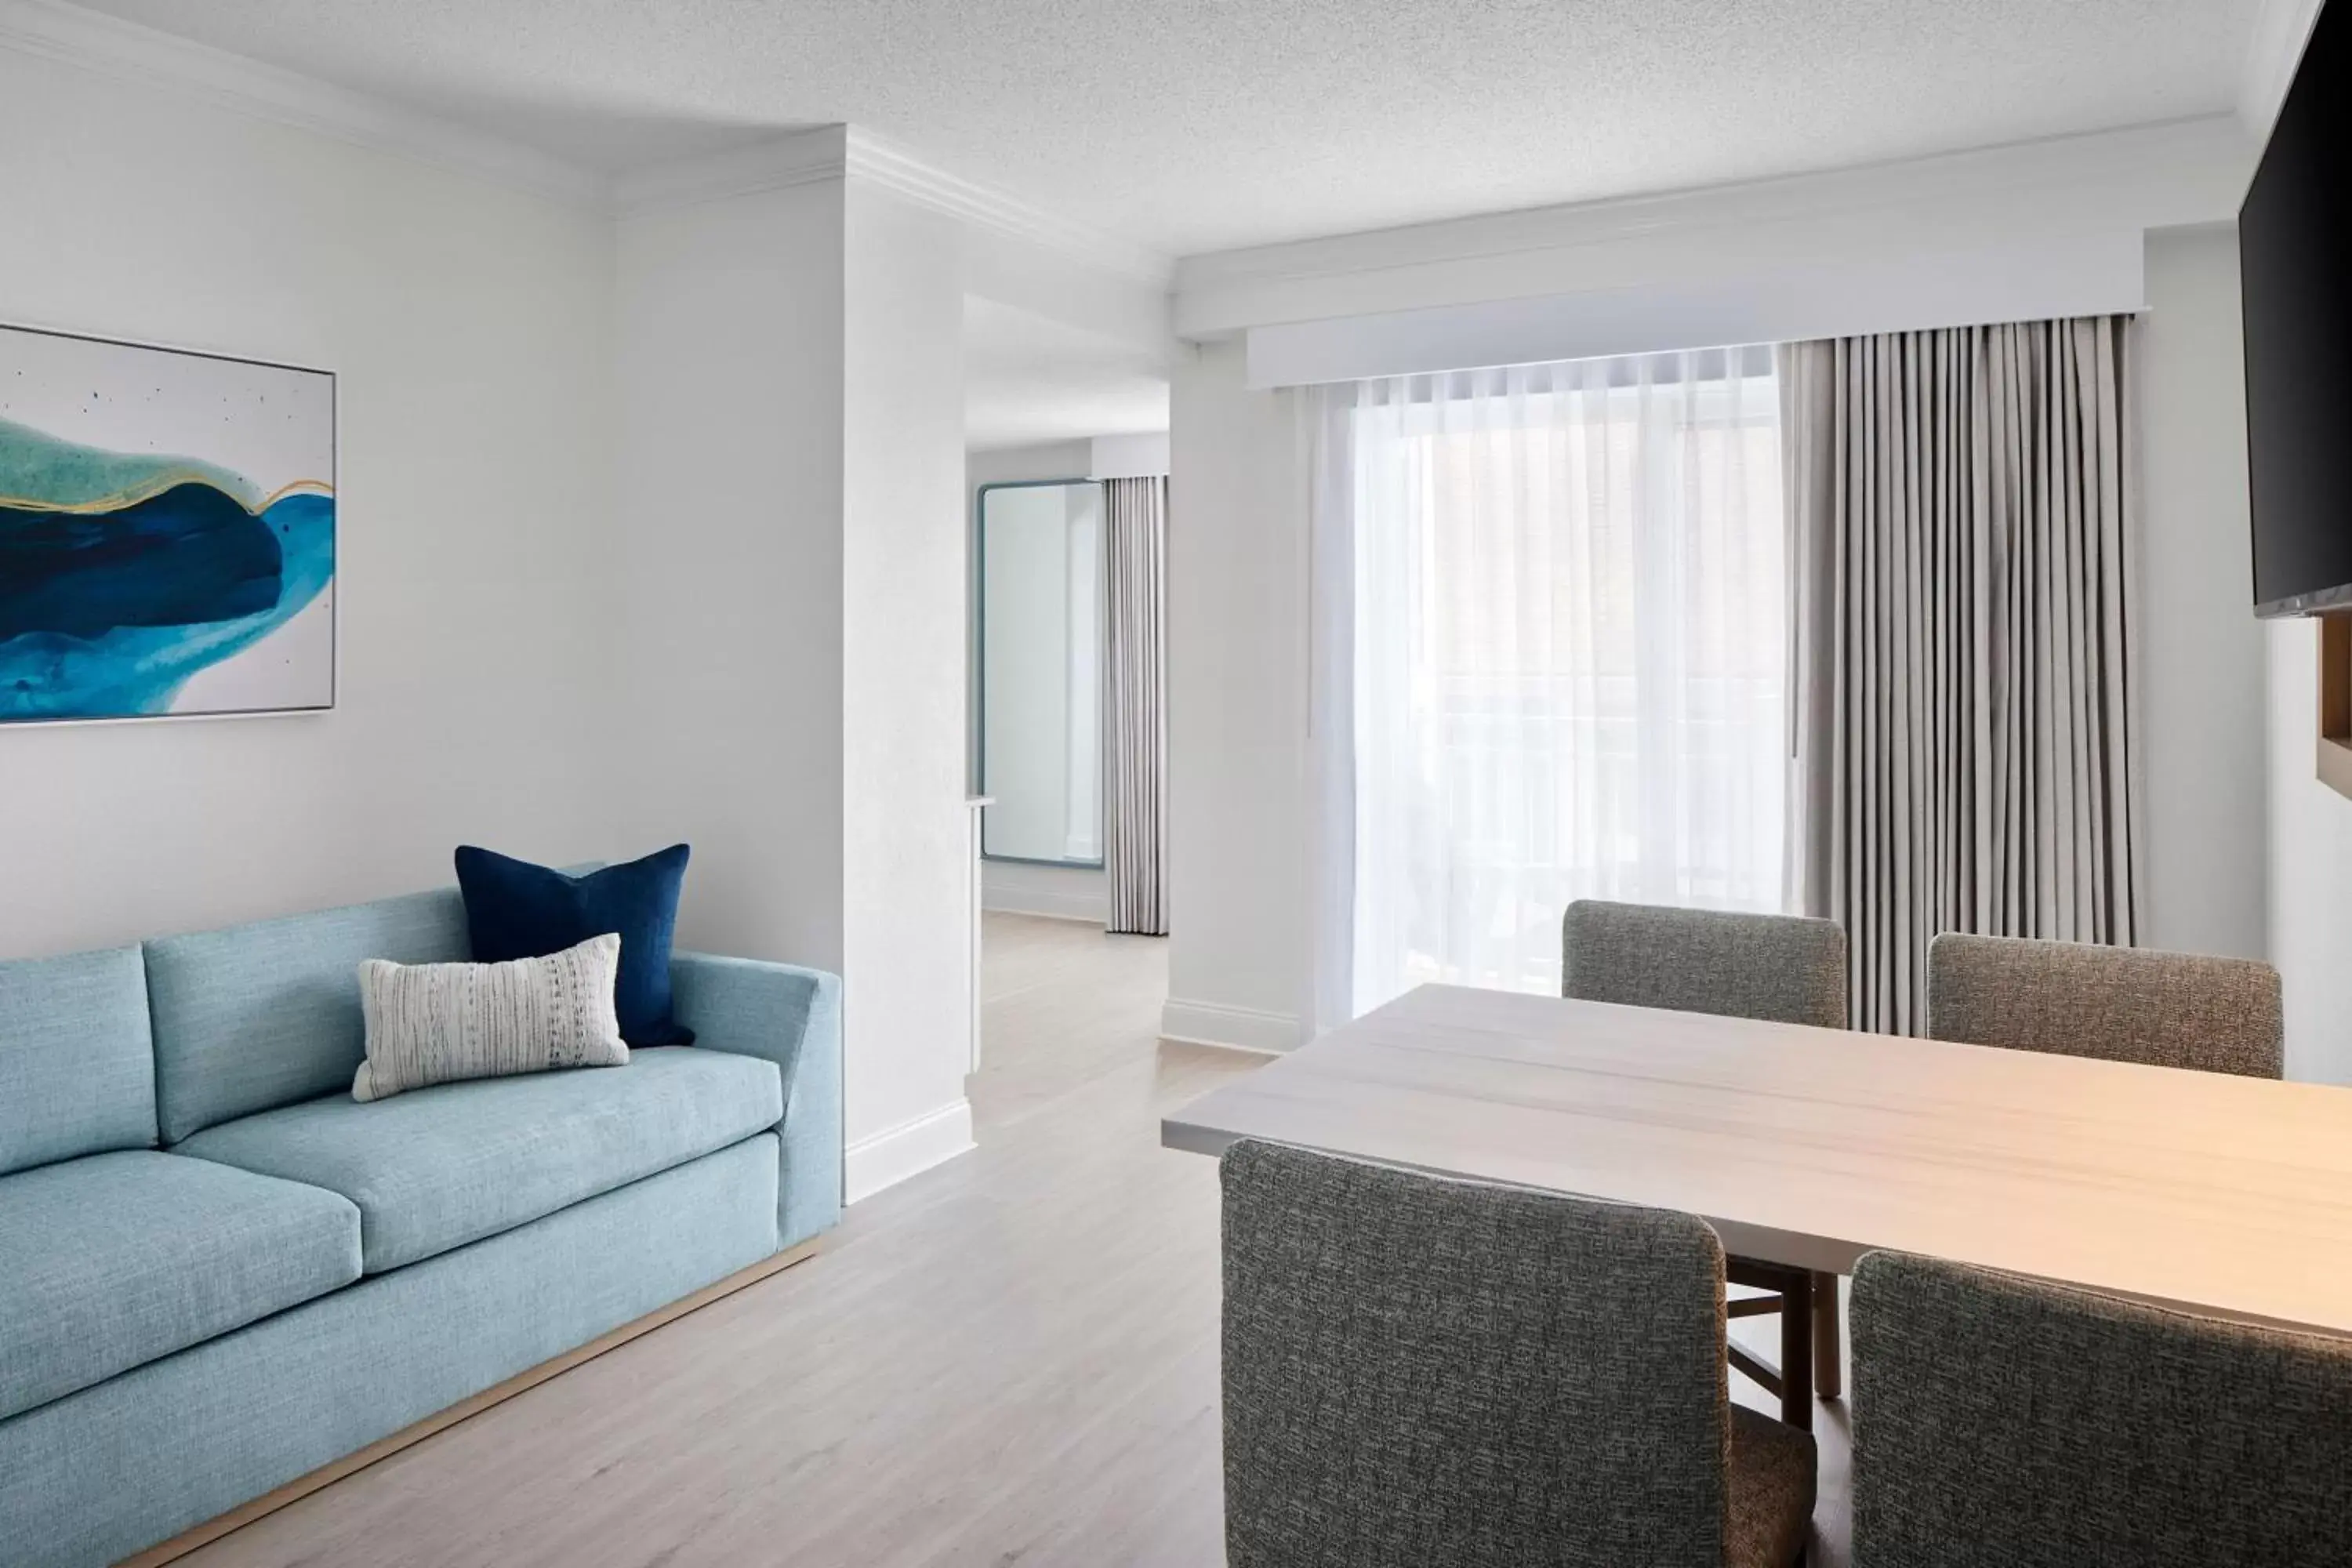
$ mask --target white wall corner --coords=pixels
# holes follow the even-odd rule
[[[2266,140],[2281,108],[2322,8],[2323,0],[2263,0],[2241,71],[2237,104],[2238,117],[2257,142]]]
[[[853,1142],[845,1150],[845,1201],[852,1205],[974,1148],[971,1109],[967,1100],[961,1099],[921,1116]]]
[[[77,67],[143,86],[172,90],[233,112],[484,178],[569,203],[601,203],[604,183],[595,174],[542,152],[370,96],[59,0],[0,0],[0,47]]]
[[[740,146],[654,165],[614,179],[610,195],[614,209],[625,214],[732,198],[843,178],[847,166],[847,126],[833,123],[776,136]]]
[[[1286,1053],[1304,1043],[1299,1018],[1291,1015],[1170,997],[1164,1004],[1160,1036],[1168,1040],[1274,1054]]]
[[[922,205],[1113,273],[1164,289],[1172,277],[1173,261],[1164,255],[1061,216],[1004,190],[949,173],[906,148],[859,127],[846,127],[845,152],[848,171]]]
[[[612,204],[623,214],[690,203],[728,199],[833,179],[855,178],[1000,239],[1015,242],[1016,265],[1034,268],[1039,251],[1114,285],[1124,285],[1156,303],[1140,328],[1120,319],[1116,325],[1148,342],[1166,342],[1166,294],[1173,270],[1171,258],[1057,215],[1009,192],[950,174],[910,151],[854,125],[834,123],[776,135],[721,152],[677,161],[617,177],[611,185]]]

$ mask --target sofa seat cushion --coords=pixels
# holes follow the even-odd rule
[[[361,1274],[360,1216],[352,1202],[329,1191],[201,1161],[152,1152],[117,1152],[89,1156],[0,1177],[0,1419],[52,1400],[352,1283]]]
[[[588,1198],[723,1148],[777,1125],[782,1111],[782,1078],[773,1062],[684,1046],[633,1052],[626,1066],[437,1085],[365,1104],[335,1095],[208,1128],[177,1145],[174,1152],[322,1187],[347,1197],[360,1211],[364,1270],[379,1274],[508,1230]]]

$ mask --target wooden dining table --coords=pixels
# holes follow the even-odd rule
[[[1431,1171],[1696,1214],[1717,1229],[1727,1253],[1803,1270],[1844,1275],[1864,1252],[1891,1248],[2042,1278],[2201,1314],[2336,1335],[2352,1335],[2352,1090],[1983,1047],[1444,985],[1424,985],[1165,1117],[1164,1145],[1214,1156],[1237,1139],[1262,1139]]]

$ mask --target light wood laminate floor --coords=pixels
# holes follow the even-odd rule
[[[979,1149],[856,1206],[824,1253],[510,1400],[183,1559],[189,1568],[691,1568],[725,1563],[844,1567],[1202,1565],[1222,1562],[1217,1401],[1217,1212],[1213,1163],[1158,1146],[1159,1114],[1257,1064],[1256,1058],[1157,1041],[1166,945],[1070,922],[991,914],[984,931],[984,1068],[971,1081]],[[1841,1409],[1822,1409],[1824,1518],[1843,1514],[1845,1460]],[[1843,1561],[1842,1528],[1814,1563]]]

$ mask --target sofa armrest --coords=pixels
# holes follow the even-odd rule
[[[762,1058],[776,1062],[783,1077],[784,1115],[778,1129],[782,1147],[779,1205],[780,1247],[790,1247],[839,1222],[843,1186],[842,980],[828,973],[785,964],[690,952],[674,953],[671,973],[675,1017],[696,1034],[697,1047]]]

